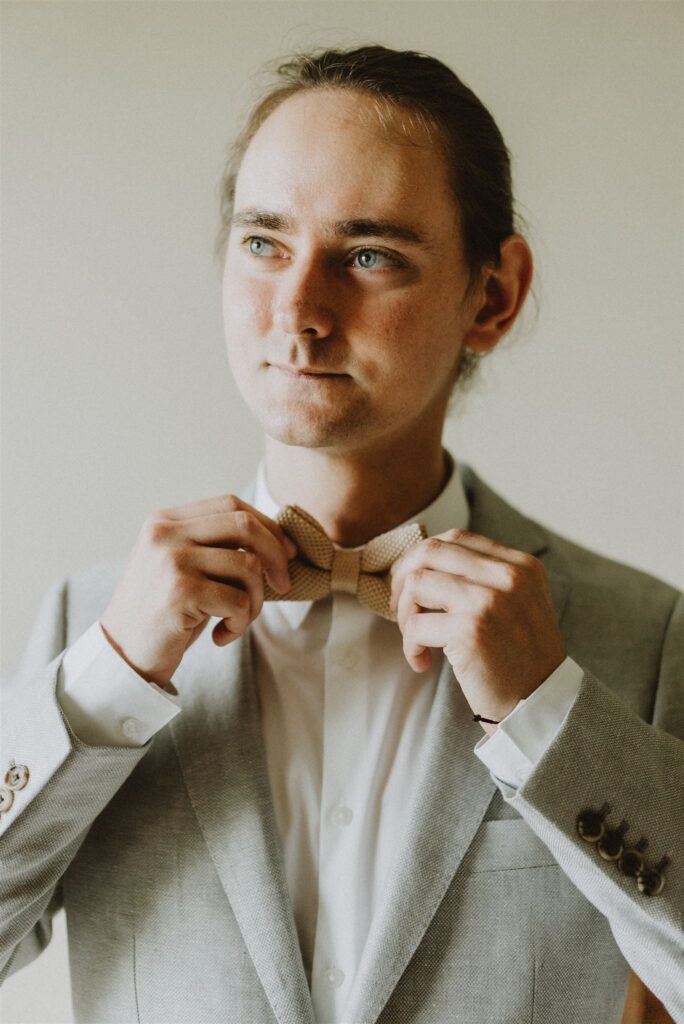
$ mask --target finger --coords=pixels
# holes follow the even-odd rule
[[[414,613],[417,608],[434,611],[464,612],[472,606],[472,588],[476,588],[479,595],[482,591],[482,586],[459,578],[451,574],[429,569],[421,569],[411,573],[407,576],[397,603],[397,620],[402,630],[408,616]]]
[[[207,579],[236,586],[247,591],[250,598],[250,620],[256,618],[263,606],[264,592],[263,569],[261,559],[252,552],[227,549],[198,547],[193,551],[193,566]]]
[[[423,612],[417,611],[406,620],[403,636],[403,648],[406,659],[415,671],[422,672],[430,663],[425,661],[424,652],[430,653],[429,648],[436,648],[443,649],[454,635],[458,627],[457,616],[443,612]]]
[[[514,564],[525,564],[533,557],[526,553],[506,546],[486,536],[474,533],[465,529],[456,528],[434,536],[439,539],[443,539],[495,559],[499,559]]]
[[[404,651],[411,667],[418,671],[423,671],[431,662],[431,657],[425,658],[425,646],[420,644],[406,644],[406,627],[411,618],[418,614],[422,615],[435,610],[460,614],[470,610],[472,602],[472,595],[469,591],[476,587],[481,594],[483,588],[450,575],[429,570],[420,570],[408,576],[397,605],[397,621],[404,637]]]
[[[220,516],[239,511],[249,511],[287,548],[289,556],[293,558],[297,550],[296,546],[278,523],[236,495],[228,494],[197,501],[175,508],[161,510],[161,514],[167,518],[174,520],[183,520]]]
[[[432,537],[415,546],[394,563],[390,571],[391,581],[390,606],[395,607],[406,579],[410,574],[424,569],[439,571],[485,586],[501,590],[511,590],[522,567],[509,561],[503,561],[493,556],[449,539],[449,535],[457,531],[450,531],[443,535]]]
[[[196,610],[204,617],[216,617],[224,620],[226,633],[233,639],[243,634],[252,621],[250,595],[246,590],[232,585],[204,579],[198,586],[198,591],[195,603]]]
[[[199,545],[229,549],[241,548],[254,553],[261,559],[264,569],[277,590],[283,593],[290,589],[288,558],[285,546],[269,527],[249,510],[240,510],[236,512],[193,518],[182,521],[182,529],[185,536]]]

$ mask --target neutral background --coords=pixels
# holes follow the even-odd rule
[[[82,566],[125,556],[147,511],[239,488],[251,475],[262,442],[229,377],[220,321],[220,274],[211,257],[217,218],[216,187],[231,133],[258,90],[257,70],[264,61],[298,48],[379,41],[395,47],[425,50],[447,61],[490,106],[513,153],[517,194],[536,255],[537,297],[516,337],[490,359],[481,381],[447,426],[447,444],[514,503],[561,533],[676,584],[682,584],[682,140],[681,4],[665,2],[364,2],[3,3],[2,219],[3,237],[3,662],[11,666],[22,649],[41,594],[51,582]],[[71,1020],[64,925],[60,919],[49,951],[4,987],[4,1024]]]

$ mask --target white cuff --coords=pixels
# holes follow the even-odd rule
[[[86,744],[99,746],[106,745],[135,747],[144,746],[152,736],[181,711],[180,701],[160,687],[145,680],[137,674],[109,643],[99,623],[95,622],[65,653],[60,668],[57,683],[57,699],[74,733]]]
[[[527,779],[562,727],[563,723],[579,692],[584,673],[582,668],[567,656],[553,673],[527,698],[523,700],[503,719],[494,733],[481,739],[474,748],[474,752],[489,769],[495,780],[518,789]]]

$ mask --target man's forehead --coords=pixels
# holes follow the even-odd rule
[[[332,237],[380,235],[415,245],[424,244],[445,230],[452,231],[458,214],[443,155],[431,145],[414,145],[349,117],[354,103],[368,103],[368,97],[355,98],[340,90],[322,93],[315,90],[289,97],[267,117],[246,148],[236,180],[235,209],[243,223],[289,232],[305,222]]]

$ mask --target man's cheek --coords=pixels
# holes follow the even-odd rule
[[[247,331],[262,337],[271,330],[273,315],[273,290],[269,282],[247,277],[236,277],[225,284],[223,301],[225,323],[243,332]]]

